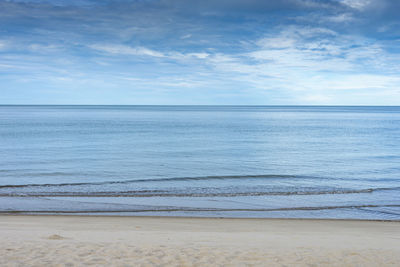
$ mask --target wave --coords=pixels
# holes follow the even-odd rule
[[[115,209],[93,210],[89,209],[83,210],[0,210],[0,213],[114,213],[129,212],[133,213],[144,212],[176,212],[180,211],[191,212],[254,212],[265,212],[288,211],[298,211],[321,210],[344,209],[353,209],[374,208],[378,208],[391,207],[400,208],[400,205],[396,204],[382,205],[364,204],[366,205],[353,205],[331,206],[321,206],[299,207],[270,208],[255,209],[247,208],[228,209],[222,208],[198,208],[176,207],[162,207],[147,209],[146,208],[140,209]]]
[[[23,184],[19,185],[15,184],[11,185],[0,185],[0,188],[12,188],[35,187],[52,187],[75,186],[96,185],[119,184],[141,183],[150,182],[156,182],[191,181],[214,180],[218,180],[249,179],[284,179],[309,178],[318,178],[316,177],[305,176],[299,175],[273,175],[269,174],[267,175],[239,175],[217,176],[210,176],[188,177],[183,177],[161,178],[139,179],[133,180],[113,181],[91,182],[67,183],[51,184],[53,183],[41,184]]]
[[[80,175],[77,173],[70,172],[72,173],[64,172],[29,172],[27,173],[18,173],[17,175],[20,177],[51,177],[56,176],[54,177],[61,176],[69,176]],[[15,176],[14,172],[9,172],[14,176]],[[7,171],[4,172],[7,173]]]
[[[126,191],[113,191],[91,192],[22,192],[0,193],[0,197],[229,197],[252,196],[279,196],[302,195],[306,195],[351,194],[356,194],[371,193],[376,191],[399,190],[400,187],[395,187],[391,188],[383,188],[353,189],[330,190],[316,191],[270,191],[248,192],[199,192],[185,193],[162,190],[148,190]]]
[[[259,175],[235,175],[213,176],[180,177],[139,179],[123,180],[110,181],[90,182],[62,183],[28,184],[16,184],[0,185],[0,189],[5,188],[17,188],[40,187],[56,187],[79,186],[103,185],[122,184],[132,184],[136,183],[157,182],[163,182],[196,181],[219,180],[234,180],[255,179],[259,180],[264,179],[304,179],[327,180],[347,180],[343,178],[324,177],[301,175],[293,175],[271,174],[263,174]],[[64,175],[65,173],[54,172],[52,173],[48,173],[43,176],[55,176],[63,174]],[[379,181],[398,181],[397,177],[396,179],[379,179]],[[377,181],[377,179],[362,179],[362,181]]]

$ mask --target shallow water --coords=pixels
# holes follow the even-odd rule
[[[400,220],[400,107],[349,107],[231,106],[0,106],[0,212],[49,213],[47,212],[134,215],[216,216],[239,217],[277,217],[378,219]]]

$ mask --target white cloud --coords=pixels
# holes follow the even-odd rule
[[[143,47],[132,47],[124,45],[109,45],[95,44],[88,46],[91,48],[100,51],[112,54],[125,55],[143,56],[160,57],[166,57],[163,53]]]
[[[192,37],[192,35],[191,34],[187,34],[180,37],[182,39],[187,39]]]
[[[6,50],[8,46],[8,42],[4,40],[0,40],[0,50]]]
[[[175,51],[165,52],[164,53],[143,47],[132,47],[124,45],[113,45],[96,44],[88,46],[92,49],[106,53],[116,55],[125,55],[142,56],[146,56],[160,58],[165,58],[174,60],[179,61],[185,61],[193,59],[203,60],[210,56],[210,54],[205,52],[191,53],[183,53]]]
[[[381,68],[387,65],[388,56],[380,45],[372,40],[354,36],[339,35],[332,31],[321,28],[307,28],[293,27],[284,30],[274,36],[270,36],[263,38],[256,42],[256,47],[246,55],[260,62],[269,62],[279,67],[294,68],[299,68],[310,71],[360,71],[366,69]]]
[[[370,0],[340,0],[340,2],[352,8],[356,9],[361,10],[365,9],[368,5],[370,5],[372,1]]]
[[[280,36],[276,37],[272,37],[264,38],[258,41],[257,44],[265,48],[274,49],[282,49],[289,48],[294,46],[296,41],[292,38],[282,37],[284,36]]]
[[[342,96],[348,96],[350,104],[360,101],[354,96],[364,93],[368,95],[379,92],[391,92],[399,98],[398,89],[400,85],[400,80],[393,66],[393,55],[386,52],[380,43],[356,36],[339,35],[335,32],[321,28],[297,28],[283,29],[280,33],[262,38],[254,42],[254,46],[246,52],[237,54],[225,54],[219,53],[209,55],[206,59],[207,64],[211,65],[215,71],[216,76],[230,79],[259,92],[277,89],[288,94],[295,103],[330,104],[337,104],[344,100]],[[388,97],[381,94],[381,98]]]
[[[312,95],[307,95],[303,97],[300,97],[301,102],[309,104],[327,104],[334,99],[330,96],[321,94],[310,94]]]
[[[371,74],[348,74],[344,75],[340,75],[337,79],[333,79],[329,81],[320,81],[320,86],[335,90],[353,90],[376,89],[380,89],[395,88],[400,85],[400,78],[396,76],[381,75]]]
[[[41,44],[32,44],[28,46],[28,49],[34,52],[55,52],[60,50],[61,48],[62,47],[53,44],[49,44],[45,45]]]
[[[343,23],[353,21],[355,19],[351,14],[347,13],[344,13],[333,16],[330,16],[324,19],[329,22],[339,23]]]
[[[208,57],[209,57],[209,55],[211,54],[207,53],[201,52],[203,53],[188,53],[187,56],[192,57],[198,58],[200,59],[204,59]]]

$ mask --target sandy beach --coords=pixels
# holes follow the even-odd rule
[[[265,219],[176,218],[170,217],[112,217],[90,216],[11,216],[0,216],[0,266],[82,266],[86,265],[103,266],[400,266],[400,222],[325,220]]]

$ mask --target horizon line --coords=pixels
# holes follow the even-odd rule
[[[252,107],[400,107],[400,105],[333,105],[313,105],[291,104],[293,105],[287,104],[280,104],[282,105],[275,104],[267,105],[269,104],[264,105],[256,104],[258,105],[246,104],[0,104],[0,106],[128,106],[126,107],[133,106],[176,106],[215,106],[213,107],[222,106],[231,107],[235,106]]]

